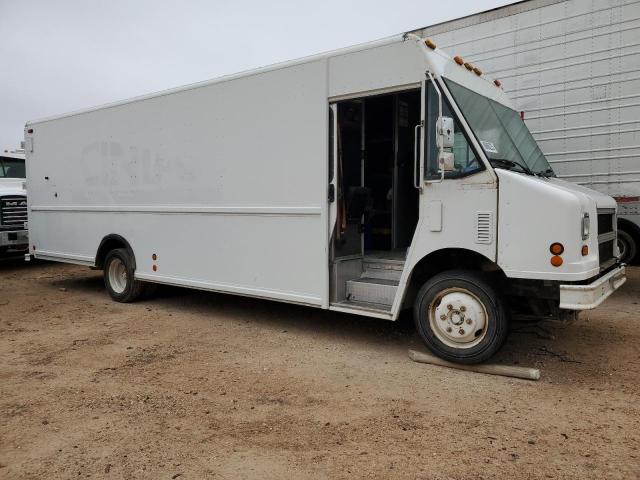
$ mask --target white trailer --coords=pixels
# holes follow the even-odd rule
[[[27,207],[25,161],[25,155],[23,150],[5,150],[0,153],[0,255],[9,252],[19,252],[28,250]]]
[[[489,358],[504,342],[511,312],[547,316],[596,307],[626,280],[617,258],[614,199],[553,177],[553,171],[501,88],[477,69],[443,53],[431,42],[409,34],[49,119],[30,122],[25,127],[30,204],[31,250],[35,257],[104,269],[105,286],[115,301],[128,302],[140,296],[149,282],[271,299],[392,320],[404,309],[413,307],[417,329],[428,347],[447,360],[471,363]]]
[[[441,47],[470,61],[480,63],[489,75],[499,78],[517,110],[523,112],[527,124],[558,177],[592,188],[615,198],[618,203],[618,240],[623,261],[629,263],[640,258],[640,123],[640,0],[529,0],[490,11],[421,29],[416,34],[432,37]]]

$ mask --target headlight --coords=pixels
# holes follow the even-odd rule
[[[582,232],[582,239],[584,240],[588,239],[590,232],[590,220],[589,213],[584,213],[582,220],[582,224],[581,228]]]

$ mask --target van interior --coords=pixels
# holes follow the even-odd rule
[[[408,249],[411,243],[418,219],[418,191],[414,186],[414,145],[416,126],[420,124],[420,90],[406,91],[339,102],[335,106],[337,122],[331,141],[336,143],[336,176],[338,220],[332,232],[331,281],[331,303],[336,306],[390,312]]]

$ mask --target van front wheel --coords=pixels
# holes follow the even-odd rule
[[[417,330],[427,347],[436,355],[448,361],[467,364],[477,363],[486,360],[499,350],[506,338],[508,331],[508,317],[502,301],[489,282],[476,272],[459,270],[440,273],[426,282],[417,295],[414,310],[414,318]]]
[[[144,284],[134,278],[133,262],[128,251],[122,248],[111,250],[107,255],[105,259],[103,273],[105,285],[109,293],[113,300],[124,303],[132,302],[139,298],[143,290]]]

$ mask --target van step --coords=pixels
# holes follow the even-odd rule
[[[363,312],[367,312],[383,318],[391,318],[391,305],[386,305],[374,304],[361,302],[349,301],[345,301],[333,303],[332,306],[334,310],[351,313],[356,313],[360,314]]]
[[[399,283],[398,280],[378,278],[363,277],[361,278],[347,281],[346,292],[348,301],[388,306],[392,306]]]
[[[399,282],[401,277],[404,265],[404,262],[398,263],[390,263],[375,261],[370,261],[366,259],[363,262],[363,271],[362,278],[391,280]]]

